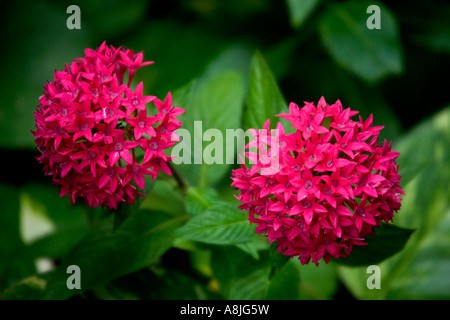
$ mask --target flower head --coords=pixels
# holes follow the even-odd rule
[[[372,115],[365,121],[360,117],[358,121],[351,118],[359,112],[343,108],[339,101],[332,105],[328,105],[322,96],[316,108],[313,103],[307,103],[300,109],[294,102],[289,105],[289,113],[278,115],[290,122],[295,132],[287,134],[280,123],[265,136],[257,130],[251,130],[255,139],[248,144],[248,148],[258,146],[258,152],[247,152],[246,157],[254,163],[250,168],[243,164],[242,168],[233,170],[232,177],[232,184],[239,192],[240,208],[248,211],[248,221],[257,224],[256,232],[265,234],[271,243],[276,243],[279,252],[290,257],[298,257],[302,264],[312,262],[317,265],[321,258],[327,263],[333,258],[347,257],[351,253],[353,245],[365,245],[364,239],[368,235],[373,234],[382,221],[389,222],[400,208],[400,194],[404,194],[399,185],[400,178],[395,160],[400,153],[391,150],[391,143],[378,143],[379,131],[383,128],[372,125]],[[263,131],[268,130],[269,122],[265,123]],[[272,141],[273,136],[278,137],[278,144]],[[268,157],[271,161],[261,161]],[[269,167],[278,169],[270,171]]]
[[[77,198],[84,198],[90,206],[105,206],[115,209],[120,202],[134,203],[135,196],[142,196],[136,187],[143,189],[145,185],[145,175],[155,179],[160,168],[170,175],[166,162],[171,160],[162,151],[175,143],[171,139],[172,132],[183,124],[175,117],[184,113],[184,109],[173,107],[170,92],[164,103],[152,96],[145,96],[143,82],[139,83],[135,89],[131,88],[132,79],[139,68],[153,63],[143,61],[143,52],[137,53],[127,48],[108,46],[104,41],[97,50],[85,49],[85,57],[75,59],[61,71],[55,71],[54,80],[44,85],[44,92],[34,113],[36,120],[36,130],[32,132],[41,155],[36,159],[43,164],[45,174],[53,176],[53,182],[61,187],[60,196],[70,194],[74,203]],[[122,83],[128,70],[128,84]]]

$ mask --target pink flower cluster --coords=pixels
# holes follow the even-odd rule
[[[359,112],[343,108],[339,101],[332,105],[328,105],[322,96],[316,108],[313,103],[306,103],[302,109],[292,102],[289,107],[289,113],[278,115],[290,122],[295,132],[287,134],[280,122],[275,130],[269,130],[269,120],[261,131],[253,130],[252,134],[256,139],[246,147],[258,147],[258,152],[249,152],[245,155],[254,163],[250,169],[244,165],[239,169],[234,170],[232,176],[232,185],[240,191],[237,197],[241,202],[240,208],[248,211],[248,221],[257,224],[256,232],[265,234],[271,243],[276,242],[279,253],[292,257],[298,256],[301,263],[305,264],[311,261],[317,265],[322,257],[327,264],[332,257],[337,258],[349,256],[354,245],[365,245],[365,237],[372,234],[383,221],[387,223],[392,220],[396,211],[400,209],[400,194],[405,194],[399,186],[400,178],[395,160],[400,153],[391,150],[391,143],[378,143],[379,132],[383,127],[372,126],[372,115],[364,122],[360,115],[358,122],[350,118]],[[273,164],[270,160],[277,159],[275,170]]]
[[[163,102],[154,96],[143,96],[143,82],[140,82],[133,91],[130,85],[137,70],[154,62],[143,62],[143,55],[126,48],[109,46],[104,42],[97,50],[85,49],[85,57],[76,59],[62,71],[55,71],[54,80],[44,85],[44,94],[39,99],[39,104],[35,113],[37,131],[32,131],[40,154],[37,158],[43,165],[45,174],[52,175],[54,183],[60,186],[60,197],[70,193],[73,203],[78,198],[85,198],[90,206],[105,206],[116,209],[120,202],[134,203],[136,196],[142,196],[135,187],[144,188],[146,175],[156,178],[160,169],[168,174],[172,174],[166,162],[172,159],[162,151],[174,144],[178,137],[172,132],[183,124],[176,118],[185,110],[173,106],[170,92]],[[156,108],[146,107],[151,101]],[[126,74],[128,78],[128,84],[123,84]]]

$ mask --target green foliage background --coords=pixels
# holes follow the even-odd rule
[[[292,0],[280,1],[259,0],[115,1],[25,1],[12,2],[2,10],[1,32],[0,145],[2,174],[0,178],[0,298],[13,299],[450,299],[450,102],[445,70],[449,70],[450,38],[450,5],[444,1],[383,2],[371,1]],[[264,238],[257,236],[238,207],[230,186],[230,173],[234,165],[176,165],[188,188],[181,191],[172,177],[162,176],[152,185],[148,197],[138,205],[112,213],[99,209],[89,209],[82,204],[72,205],[67,197],[61,198],[34,158],[37,154],[30,131],[34,126],[33,113],[45,82],[52,79],[53,72],[83,54],[86,47],[96,48],[104,39],[110,44],[144,52],[145,58],[156,63],[138,71],[135,81],[144,81],[145,93],[163,98],[171,90],[176,104],[187,110],[183,116],[184,128],[193,131],[193,121],[203,120],[203,130],[260,127],[266,119],[287,109],[287,102],[317,101],[323,95],[329,103],[340,99],[344,106],[359,110],[363,118],[373,113],[375,125],[385,125],[381,138],[393,141],[393,148],[401,153],[399,159],[405,196],[393,227],[380,232],[366,251],[353,255],[354,259],[302,266],[298,260],[287,260],[275,253]],[[366,266],[373,262],[381,267],[381,290],[369,290],[366,285]],[[82,273],[82,290],[68,290],[66,267],[73,264],[80,266]],[[81,9],[81,30],[66,29],[66,7],[76,3]],[[372,4],[381,7],[381,30],[368,30],[366,8]]]

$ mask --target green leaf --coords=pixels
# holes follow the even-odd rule
[[[229,295],[228,299],[233,300],[260,300],[264,299],[266,294],[269,282],[267,274],[267,268],[262,268],[260,269],[255,269],[245,276],[239,277],[234,281],[230,289]]]
[[[191,104],[192,94],[194,90],[196,81],[192,80],[187,84],[174,91],[172,94],[172,102],[173,106],[184,108],[184,109],[189,108],[190,104]]]
[[[48,282],[48,278],[53,274],[49,273],[48,274],[36,275],[30,276],[24,279],[10,287],[4,291],[0,295],[0,300],[36,300],[40,299],[45,292]]]
[[[52,185],[34,184],[28,184],[21,188],[20,192],[22,204],[21,212],[22,226],[22,233],[25,233],[24,226],[26,217],[24,198],[28,200],[31,207],[28,209],[35,211],[32,213],[47,217],[46,218],[54,225],[55,230],[66,231],[72,227],[83,227],[87,228],[88,223],[85,210],[86,206],[82,203],[74,205],[68,196],[59,197],[59,190]],[[22,235],[26,238],[28,236]]]
[[[61,259],[86,235],[89,229],[89,223],[87,217],[86,207],[82,204],[73,205],[68,197],[59,197],[56,187],[36,184],[30,184],[23,187],[20,192],[21,202],[20,218],[21,220],[21,231],[22,237],[27,246],[22,253],[23,257],[29,259],[35,259],[41,257],[45,257],[55,259]]]
[[[186,210],[190,216],[196,216],[201,214],[212,207],[216,204],[220,202],[219,196],[215,190],[210,188],[204,189],[191,187],[187,190],[186,203]]]
[[[429,170],[435,172],[439,168],[445,169],[446,161],[448,161],[448,155],[445,151],[445,141],[447,141],[446,133],[446,127],[450,122],[449,118],[450,108],[447,107],[432,118],[419,124],[409,133],[400,138],[398,142],[393,145],[400,154],[398,158],[398,162],[400,166],[399,173],[401,176],[401,185],[405,186],[418,175],[423,176],[423,172]],[[447,170],[443,170],[443,173],[447,173]],[[433,189],[429,189],[431,193]]]
[[[2,259],[6,259],[6,256],[12,254],[16,249],[22,245],[22,241],[20,236],[19,217],[19,192],[15,187],[2,184],[0,184],[0,212],[3,212],[0,216],[0,255]]]
[[[268,66],[269,66],[274,78],[278,81],[286,77],[291,76],[292,69],[295,65],[296,61],[296,50],[300,45],[308,40],[313,33],[315,29],[311,25],[306,33],[303,29],[301,35],[295,34],[289,37],[281,38],[278,42],[273,44],[269,47],[264,49],[261,53],[266,60]]]
[[[283,113],[288,111],[287,105],[269,68],[261,53],[256,52],[252,58],[249,88],[246,101],[246,106],[243,118],[243,125],[244,131],[251,128],[262,129],[263,126],[267,119],[271,119],[271,128],[274,128],[279,121],[283,123],[283,119],[275,116],[277,114]],[[286,125],[284,129],[288,129]]]
[[[265,237],[255,236],[251,241],[242,243],[235,244],[236,247],[247,253],[256,260],[260,260],[260,256],[259,252],[263,250],[267,250],[270,244],[269,243]]]
[[[247,253],[256,260],[259,260],[260,256],[259,256],[257,248],[253,245],[253,242],[245,242],[243,243],[239,243],[235,244],[236,247]]]
[[[266,295],[269,284],[269,258],[267,249],[261,253],[261,259],[257,260],[233,247],[225,247],[212,255],[212,266],[213,274],[218,277],[219,282],[223,288],[222,293],[226,299],[235,300],[241,300],[264,299]]]
[[[290,19],[291,27],[298,28],[304,24],[304,23],[318,5],[320,2],[320,0],[286,0],[286,2]]]
[[[300,299],[309,299],[320,300],[333,299],[338,288],[338,279],[336,269],[336,265],[330,263],[328,264],[321,264],[319,267],[312,263],[303,265],[296,259],[294,259],[295,265],[300,273],[301,278],[300,289]]]
[[[252,264],[255,262],[260,263],[234,246],[219,246],[212,249],[211,252],[211,268],[214,279],[218,280],[221,295],[226,299],[228,299],[231,286],[236,278],[236,273],[240,271],[240,265]]]
[[[403,61],[398,28],[396,19],[393,13],[385,6],[378,2],[364,1],[347,1],[345,2],[331,5],[319,20],[319,28],[320,34],[323,44],[330,54],[339,65],[363,79],[370,82],[378,81],[389,75],[398,74],[403,70]],[[369,6],[375,4],[380,7],[381,29],[369,29],[366,24],[370,15],[365,12]]]
[[[219,54],[212,62],[208,64],[203,74],[199,80],[202,81],[207,81],[213,78],[218,74],[222,73],[226,71],[232,71],[238,73],[242,76],[244,91],[247,91],[247,86],[250,72],[249,68],[252,57],[252,52],[250,48],[246,45],[238,43],[233,43]]]
[[[354,246],[351,253],[348,257],[333,260],[335,263],[352,266],[365,266],[377,264],[401,251],[409,239],[414,230],[402,228],[389,224],[383,224],[375,230],[375,235],[367,236],[366,238],[367,246]]]
[[[413,157],[419,163],[431,163],[425,167],[404,187],[405,195],[402,202],[403,208],[398,217],[400,225],[410,228],[418,228],[412,238],[412,243],[405,248],[402,259],[391,261],[388,266],[394,274],[391,280],[390,289],[385,296],[390,298],[411,299],[432,298],[450,299],[450,284],[448,280],[448,267],[450,263],[450,253],[448,247],[450,224],[450,148],[450,107],[448,106],[415,128],[399,142],[398,150],[402,155],[397,159],[401,167]]]
[[[211,263],[213,274],[219,282],[222,294],[226,299],[237,300],[270,299],[298,299],[299,295],[300,276],[299,271],[294,265],[299,261],[290,261],[280,268],[279,272],[271,278],[269,278],[271,266],[269,254],[268,250],[262,250],[260,259],[256,260],[233,247],[222,247],[212,252]]]
[[[33,275],[36,271],[36,262],[37,258],[58,259],[63,258],[77,242],[81,240],[88,230],[88,225],[85,213],[81,206],[71,204],[67,197],[58,197],[58,190],[51,186],[35,184],[28,184],[19,189],[7,187],[0,192],[2,206],[1,211],[0,243],[6,245],[4,249],[0,244],[0,259],[6,263],[0,264],[0,290],[10,286],[28,276]]]
[[[35,272],[33,261],[20,254],[25,248],[20,233],[20,218],[19,211],[20,205],[19,192],[16,187],[0,184],[0,262],[0,291],[10,286],[14,283]]]
[[[135,78],[137,82],[143,81],[144,85],[144,89],[148,94],[155,95],[159,97],[165,97],[168,92],[180,87],[197,77],[201,76],[202,72],[205,68],[221,51],[228,43],[222,38],[218,37],[209,30],[197,26],[193,24],[187,25],[181,21],[163,18],[161,19],[155,19],[144,24],[132,33],[127,35],[127,47],[136,51],[143,51],[145,60],[155,61],[155,64],[140,69],[136,74]],[[167,72],[167,70],[177,70],[174,72]]]
[[[230,169],[230,164],[236,162],[235,148],[230,147],[232,152],[228,152],[226,137],[228,130],[234,131],[240,127],[244,93],[243,88],[243,80],[240,73],[227,70],[213,76],[207,76],[198,80],[197,85],[193,93],[191,104],[185,109],[189,110],[179,118],[184,125],[178,132],[182,140],[174,147],[173,152],[176,157],[173,162],[176,168],[190,186],[207,187],[219,181]]]
[[[300,273],[294,264],[299,264],[299,260],[288,260],[283,266],[280,270],[270,281],[265,299],[272,300],[295,300],[299,298],[300,292]]]
[[[450,252],[448,244],[450,243],[450,206],[447,211],[438,224],[430,231],[429,235],[420,242],[417,247],[414,255],[403,272],[395,279],[393,279],[390,289],[386,296],[387,299],[443,299],[448,300],[450,297],[450,279],[448,275],[450,268]]]
[[[254,226],[250,225],[245,215],[233,204],[224,203],[216,205],[207,210],[203,213],[194,217],[177,231],[177,235],[183,238],[211,244],[222,244],[220,245],[239,243],[250,241],[255,235],[254,230]]]
[[[277,247],[276,243],[271,244],[269,251],[270,253],[270,268],[269,279],[271,279],[278,274],[283,267],[290,259],[290,257],[279,253]]]
[[[67,275],[66,270],[69,265],[78,265],[81,271],[81,289],[86,290],[104,284],[113,279],[138,270],[155,262],[171,245],[174,238],[173,234],[185,218],[172,216],[161,212],[145,210],[140,210],[125,221],[113,234],[112,230],[113,224],[112,217],[104,222],[81,241],[63,260],[58,268],[48,276],[44,289],[39,289],[38,299],[65,299],[77,293],[73,290],[69,290],[66,285]],[[20,289],[22,299],[36,298],[36,289],[28,288],[30,292]],[[7,298],[14,298],[17,287],[10,294],[6,292],[3,296]]]
[[[114,213],[114,230],[116,230],[132,215],[137,211],[145,200],[145,197],[136,197],[134,204],[130,205],[126,203],[121,203],[118,207],[118,209],[113,211]],[[154,185],[154,181],[152,180],[151,176],[145,176],[145,185],[143,190],[138,189],[143,195],[148,196]]]
[[[175,215],[180,215],[185,214],[185,210],[184,199],[182,195],[177,191],[177,186],[175,180],[168,180],[156,179],[154,182],[154,186],[152,190],[144,200],[140,208],[166,212]]]
[[[65,257],[70,251],[74,247],[86,236],[88,228],[84,226],[75,226],[65,229],[57,229],[50,234],[35,241],[25,248],[24,253],[23,252],[24,257],[32,259],[43,257],[57,260]]]

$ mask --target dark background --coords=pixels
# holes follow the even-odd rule
[[[204,73],[209,63],[222,54],[228,52],[231,59],[238,58],[249,62],[254,51],[259,49],[266,59],[286,100],[301,104],[304,100],[317,102],[322,95],[330,102],[340,99],[344,106],[360,110],[363,117],[375,113],[375,124],[386,124],[386,137],[393,139],[400,137],[420,122],[449,104],[447,74],[449,70],[450,38],[450,6],[447,1],[383,1],[397,21],[402,70],[386,74],[375,80],[369,80],[351,71],[336,59],[324,44],[320,29],[322,15],[328,8],[345,1],[320,1],[299,27],[292,24],[287,1],[252,0],[242,1],[195,0],[181,1],[57,1],[36,1],[16,1],[2,8],[0,42],[2,46],[0,64],[2,79],[0,91],[0,164],[2,171],[0,183],[19,187],[32,183],[51,184],[51,178],[43,176],[40,165],[33,158],[37,155],[30,130],[34,129],[33,113],[45,82],[51,80],[53,71],[83,54],[84,48],[95,48],[103,41],[115,46],[123,45],[138,51],[145,51],[145,60],[154,60],[156,64],[139,70],[136,76],[146,84],[146,93],[161,96],[180,87]],[[81,8],[81,30],[66,29],[67,5],[76,4]],[[183,250],[171,249],[164,257],[163,263],[172,267],[188,265],[188,258]],[[129,284],[142,277],[148,280],[142,273],[121,280]],[[347,298],[351,295],[341,286],[335,298]],[[243,63],[242,68],[249,68],[249,63]]]

